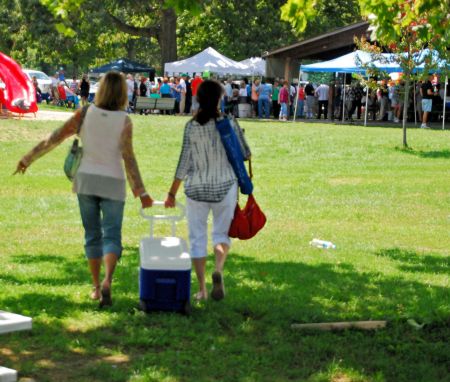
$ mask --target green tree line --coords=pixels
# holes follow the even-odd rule
[[[240,60],[296,42],[301,38],[312,36],[362,19],[355,0],[331,0],[316,10],[316,15],[304,29],[297,29],[287,20],[281,20],[281,8],[287,0],[161,0],[143,1],[121,0],[66,0],[62,1],[44,0],[0,0],[0,50],[16,59],[25,67],[40,69],[50,73],[62,65],[69,74],[77,74],[122,56],[154,66],[160,74],[164,63],[193,55],[209,46],[236,60]]]

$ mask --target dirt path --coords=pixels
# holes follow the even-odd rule
[[[64,112],[45,110],[40,110],[36,113],[36,117],[35,119],[33,115],[27,117],[27,119],[32,120],[47,120],[64,121],[68,119],[73,114],[68,112]]]
[[[20,119],[28,121],[42,121],[46,120],[53,121],[66,121],[74,113],[70,112],[64,112],[48,110],[39,110],[35,115],[32,113],[24,114]],[[16,114],[12,114],[12,118],[17,120],[20,117]],[[2,119],[7,118],[4,115]]]

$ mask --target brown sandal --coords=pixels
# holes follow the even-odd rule
[[[111,292],[109,288],[102,288],[101,291],[101,296],[99,304],[99,308],[107,307],[112,306],[112,303]]]
[[[212,274],[212,276],[213,288],[211,292],[211,296],[214,300],[218,301],[223,299],[225,297],[225,293],[222,274],[217,271]]]

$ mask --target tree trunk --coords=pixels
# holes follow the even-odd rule
[[[136,41],[135,39],[131,39],[127,41],[126,45],[127,53],[127,57],[132,60],[134,60],[136,56]]]
[[[177,17],[175,11],[171,8],[166,9],[162,9],[162,17],[159,24],[144,28],[132,26],[125,23],[113,15],[109,13],[108,14],[113,23],[119,30],[132,35],[150,38],[157,38],[161,51],[161,57],[162,71],[164,71],[164,63],[178,60],[177,59],[177,41],[176,37]]]
[[[161,50],[161,69],[164,74],[164,67],[165,63],[175,61],[177,60],[177,41],[176,37],[177,17],[174,10],[171,8],[163,9],[162,13],[161,28],[158,38],[158,40]]]
[[[402,123],[403,131],[403,147],[406,148],[408,147],[407,140],[407,127],[406,127],[408,112],[409,97],[410,79],[410,75],[408,74],[406,75],[405,86],[404,104],[403,115],[403,119]]]

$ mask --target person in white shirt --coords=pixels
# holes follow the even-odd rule
[[[127,112],[130,112],[131,110],[131,106],[133,103],[133,98],[135,86],[134,80],[132,75],[128,73],[126,81],[127,87],[127,91],[128,103]]]
[[[240,97],[244,97],[247,98],[247,92],[246,85],[244,81],[241,81],[240,84],[239,95]]]
[[[329,90],[329,86],[325,84],[321,83],[319,87],[315,90],[315,94],[318,98],[318,119],[321,119],[322,109],[323,106],[324,119],[327,119],[328,111]]]
[[[184,115],[186,113],[184,113],[186,102],[186,89],[187,91],[186,82],[187,74],[183,73],[181,76],[179,84],[180,92],[180,103],[179,105],[180,115]]]

